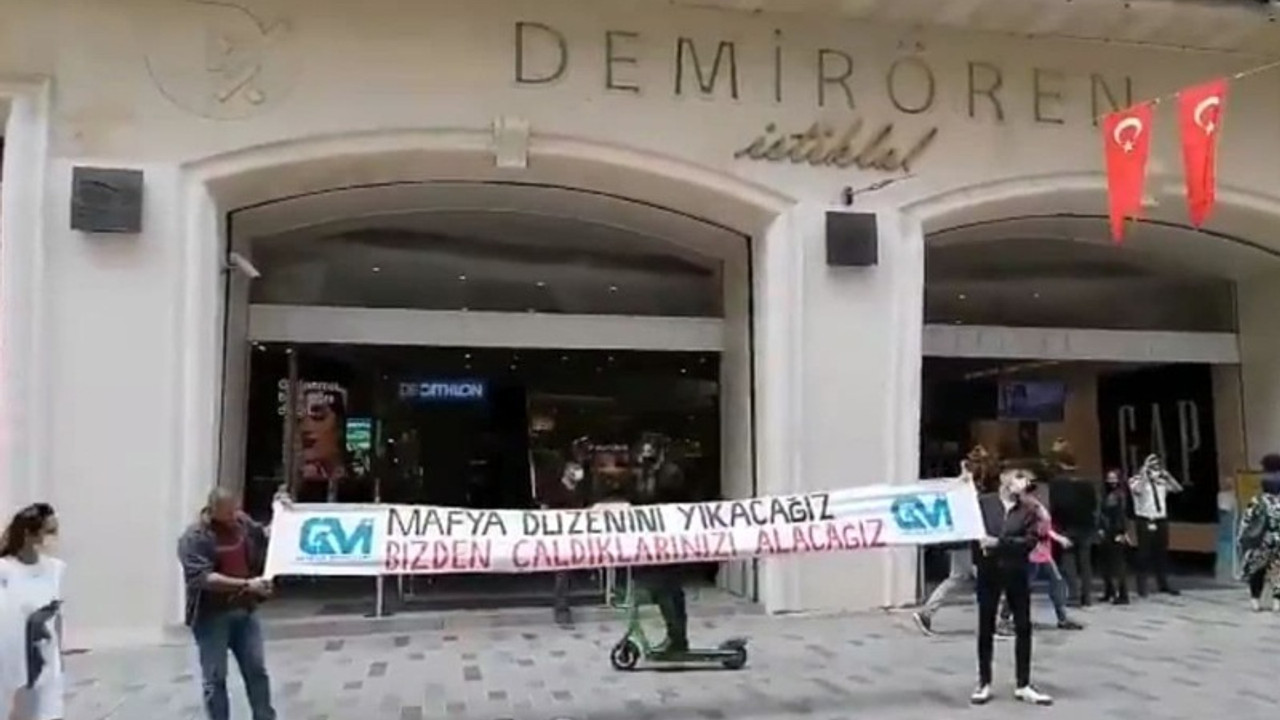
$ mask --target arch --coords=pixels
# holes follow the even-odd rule
[[[671,157],[572,137],[538,133],[527,139],[527,164],[517,168],[497,167],[495,132],[454,129],[390,129],[306,137],[256,146],[190,161],[178,167],[181,219],[175,234],[182,238],[179,308],[175,312],[174,342],[177,367],[172,376],[177,407],[173,407],[174,477],[183,479],[168,498],[175,524],[190,514],[218,471],[220,414],[222,403],[223,325],[226,313],[222,275],[226,270],[227,215],[233,210],[334,189],[434,182],[514,182],[587,191],[630,200],[697,218],[748,237],[760,248],[776,220],[796,204],[792,198],[728,174]],[[749,400],[726,416],[738,433],[745,422],[749,434],[753,410]],[[175,578],[171,606],[174,617],[181,617],[179,580]],[[742,383],[753,383],[749,350],[741,370]],[[772,395],[790,396],[786,387],[770,389]],[[790,383],[790,377],[779,377],[769,382]],[[749,331],[739,339],[749,349]]]
[[[258,146],[194,161],[182,167],[191,184],[204,186],[219,208],[226,211],[264,202],[340,188],[429,181],[513,181],[586,190],[636,201],[698,217],[745,234],[755,234],[795,202],[791,198],[764,187],[675,158],[614,145],[555,135],[537,135],[528,140],[528,167],[513,169],[496,167],[493,133],[455,130],[404,130],[349,133],[311,137]]]
[[[1104,174],[1093,172],[1024,175],[954,188],[917,199],[903,206],[902,210],[909,223],[919,222],[925,235],[958,226],[999,220],[1004,218],[1053,214],[1106,217],[1106,182]],[[1273,252],[1280,251],[1280,238],[1268,244],[1266,227],[1280,217],[1280,197],[1220,183],[1217,193],[1217,206],[1205,235],[1241,240]],[[1185,211],[1181,201],[1183,190],[1178,180],[1157,176],[1148,180],[1148,194],[1160,202],[1160,207],[1148,211],[1146,220],[1159,224],[1186,227]]]

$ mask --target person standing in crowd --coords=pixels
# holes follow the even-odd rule
[[[1157,454],[1149,454],[1138,473],[1129,479],[1136,521],[1138,554],[1136,583],[1139,596],[1147,597],[1147,578],[1154,573],[1159,591],[1171,595],[1179,595],[1178,591],[1172,588],[1168,579],[1168,556],[1169,536],[1167,495],[1182,492],[1182,485],[1165,469]]]
[[[1051,476],[1049,483],[1049,494],[1051,513],[1061,535],[1070,541],[1062,547],[1060,565],[1069,579],[1068,586],[1069,594],[1080,607],[1088,607],[1091,603],[1093,575],[1092,568],[1092,554],[1098,535],[1099,492],[1096,483],[1081,477],[1078,473],[1075,458],[1070,445],[1065,439],[1060,438],[1055,441],[1050,459]]]
[[[589,484],[586,480],[585,464],[589,461],[590,442],[586,437],[575,439],[570,445],[569,460],[560,462],[556,456],[555,464],[560,466],[559,482],[548,487],[548,496],[542,505],[543,509],[581,509],[589,504]],[[563,626],[573,625],[572,610],[572,581],[573,575],[571,571],[559,571],[554,574],[554,585],[553,589],[555,622]]]
[[[190,627],[197,646],[202,677],[204,707],[209,720],[229,720],[231,716],[227,691],[228,654],[234,655],[242,676],[253,720],[275,720],[276,712],[272,705],[262,632],[256,609],[272,592],[272,582],[262,577],[266,557],[267,530],[241,511],[239,495],[227,489],[219,488],[211,492],[198,520],[185,531],[178,542],[178,557],[182,566],[186,596],[186,625]],[[292,501],[287,494],[278,491],[275,501],[287,504]]]
[[[1049,594],[1055,613],[1058,628],[1064,630],[1082,630],[1083,625],[1071,619],[1066,609],[1066,583],[1053,557],[1053,544],[1057,544],[1065,550],[1072,548],[1071,540],[1054,530],[1051,514],[1041,501],[1034,496],[1035,484],[1031,483],[1026,492],[1020,494],[1021,501],[1037,518],[1037,541],[1029,553],[1028,561],[1028,584],[1043,579],[1047,581]],[[1014,613],[1007,597],[1001,606],[1000,619],[997,634],[1008,637],[1016,634]]]
[[[0,550],[0,592],[24,626],[16,632],[23,634],[21,657],[4,657],[8,677],[3,689],[5,700],[0,702],[0,707],[7,707],[12,700],[12,713],[5,716],[6,720],[59,720],[63,719],[66,685],[62,662],[62,582],[66,564],[51,554],[58,531],[58,521],[53,507],[46,503],[35,503],[24,508],[13,517],[5,532]],[[15,679],[19,689],[13,694]]]
[[[949,576],[932,592],[922,608],[913,614],[913,619],[921,631],[927,635],[933,635],[932,620],[937,611],[949,597],[959,594],[970,595],[976,591],[975,578],[976,571],[972,558],[971,551],[967,547],[949,552],[951,568]],[[985,456],[985,450],[978,445],[961,464],[960,481],[973,486],[975,481],[974,474],[979,465],[981,457]]]
[[[1237,543],[1242,561],[1242,576],[1248,583],[1252,606],[1255,611],[1261,611],[1264,588],[1270,583],[1272,595],[1271,609],[1275,612],[1280,612],[1280,455],[1270,454],[1262,459],[1263,474],[1261,482],[1261,493],[1250,502],[1242,516]]]
[[[669,460],[667,455],[669,440],[658,433],[643,433],[635,453],[638,493],[644,504],[668,504],[690,502],[689,490],[686,486],[684,475],[679,466]],[[684,590],[685,569],[678,565],[652,566],[644,570],[645,581],[663,619],[667,638],[654,650],[658,655],[677,655],[688,651],[688,619],[686,597]]]
[[[1127,556],[1132,543],[1128,534],[1129,501],[1127,492],[1118,470],[1109,470],[1105,478],[1105,494],[1102,501],[1099,521],[1100,553],[1103,566],[1104,584],[1103,601],[1125,606],[1130,602],[1127,582],[1128,568]]]
[[[1033,687],[1030,681],[1032,656],[1032,626],[1030,617],[1029,554],[1040,538],[1040,521],[1034,509],[1022,500],[1030,485],[1033,475],[1029,468],[1011,464],[1001,472],[998,492],[980,495],[979,504],[986,535],[976,544],[974,560],[977,569],[978,623],[977,645],[979,682],[971,697],[972,704],[985,704],[991,700],[992,669],[996,621],[1001,598],[1007,598],[1012,611],[1016,631],[1015,650],[1016,700],[1039,705],[1052,705],[1052,698]]]

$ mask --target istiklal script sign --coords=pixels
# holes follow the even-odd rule
[[[514,24],[514,81],[518,86],[533,87],[557,83],[587,64],[581,57],[587,55],[606,92],[639,96],[657,90],[668,90],[676,97],[764,101],[780,106],[808,102],[828,115],[834,108],[851,113],[847,120],[816,122],[808,128],[770,125],[734,153],[737,159],[890,172],[909,172],[938,136],[938,127],[908,130],[886,118],[869,119],[859,109],[867,96],[878,95],[905,118],[925,115],[953,94],[974,121],[1002,123],[1016,112],[1041,125],[1067,125],[1070,107],[1076,108],[1072,122],[1096,122],[1104,113],[1132,105],[1134,93],[1132,78],[1091,73],[1079,78],[1053,68],[1029,67],[1015,73],[987,60],[971,59],[944,67],[919,54],[905,54],[880,65],[873,75],[864,69],[875,67],[875,59],[858,59],[852,51],[829,47],[795,47],[776,29],[770,41],[751,48],[744,42],[704,36],[658,38],[625,29],[606,30],[595,38],[570,41],[569,35],[546,23],[523,21]],[[666,88],[642,82],[642,67],[665,66],[661,77],[672,78]],[[740,58],[766,54],[772,62],[744,64]],[[1086,116],[1083,102],[1071,105],[1073,98],[1089,97]]]

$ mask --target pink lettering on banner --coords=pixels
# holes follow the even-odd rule
[[[487,540],[440,539],[436,540],[388,540],[385,547],[384,571],[393,574],[432,573],[466,571],[483,571],[492,568],[492,543]]]

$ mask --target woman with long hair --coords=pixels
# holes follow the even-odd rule
[[[10,609],[25,626],[23,633],[25,672],[20,673],[21,687],[15,696],[12,720],[63,720],[65,682],[61,657],[61,615],[62,581],[66,564],[50,554],[58,532],[58,521],[53,507],[46,503],[35,503],[20,510],[11,520],[0,543],[0,592],[4,593]]]

